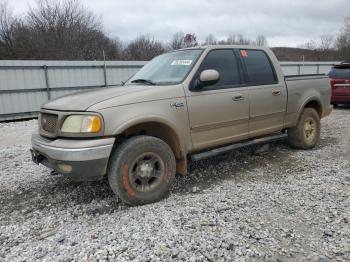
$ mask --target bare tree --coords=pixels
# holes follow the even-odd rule
[[[216,45],[217,43],[217,41],[214,35],[213,34],[209,34],[205,39],[205,43],[203,44],[208,45]]]
[[[12,11],[9,7],[7,2],[4,2],[0,3],[0,58],[3,59],[13,56],[13,33],[16,22],[16,20],[13,16]]]
[[[317,48],[317,43],[313,40],[311,40],[299,46],[301,48],[307,49],[310,50],[316,50]]]
[[[226,44],[232,45],[237,44],[236,35],[234,34],[230,34],[232,35],[229,35],[226,41]]]
[[[342,31],[338,37],[337,38],[336,42],[336,46],[340,53],[343,58],[341,59],[346,60],[350,60],[350,17],[347,17],[345,20],[344,27]]]
[[[240,34],[238,35],[237,36],[237,44],[244,45],[249,45],[251,44],[251,40],[243,37],[244,36]]]
[[[184,38],[185,38],[185,34],[182,32],[178,32],[174,34],[171,41],[170,46],[172,50],[175,50],[180,49],[185,47]]]
[[[332,49],[334,41],[333,42],[334,38],[332,35],[326,34],[325,35],[321,35],[320,38],[320,43],[319,48],[323,51],[327,51],[331,49]]]
[[[49,0],[38,0],[35,6],[30,8],[25,19],[16,22],[16,26],[12,30],[12,36],[13,46],[17,57],[24,59],[44,59],[95,60],[103,58],[102,51],[104,50],[108,59],[120,59],[121,50],[118,50],[118,46],[117,42],[110,39],[104,34],[101,20],[77,1],[79,0],[61,0],[57,1]]]
[[[193,33],[187,33],[184,38],[184,46],[187,47],[193,47],[198,45],[197,39],[195,34]]]
[[[336,43],[337,49],[340,50],[346,50],[349,46],[350,43],[349,42],[347,35],[343,33],[341,33],[337,38]]]
[[[265,47],[269,45],[268,44],[266,37],[263,35],[258,35],[256,38],[255,44],[258,46],[261,46]]]
[[[160,54],[164,53],[165,49],[161,42],[154,39],[149,36],[145,35],[141,36],[140,36],[130,43],[127,47],[125,51],[126,58],[130,60],[149,60]]]

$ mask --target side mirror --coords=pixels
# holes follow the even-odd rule
[[[218,71],[217,70],[210,69],[202,71],[199,77],[199,79],[196,79],[193,85],[193,91],[198,91],[204,87],[205,86],[211,85],[216,83],[220,79],[220,75]]]
[[[217,70],[209,69],[201,72],[199,79],[202,84],[205,85],[215,84],[220,78],[220,75],[218,71]]]
[[[191,91],[196,92],[194,91],[199,91],[205,86],[211,85],[216,83],[219,81],[220,77],[220,75],[218,71],[213,69],[209,69],[202,71],[199,76],[200,77],[193,80],[195,81],[191,84],[190,89]]]

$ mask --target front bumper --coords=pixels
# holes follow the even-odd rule
[[[106,173],[108,162],[115,140],[115,138],[83,139],[54,139],[56,140],[47,139],[37,134],[33,134],[31,139],[32,145],[32,158],[35,163],[44,165],[55,170],[56,172],[70,177],[76,180],[97,180],[102,178]]]

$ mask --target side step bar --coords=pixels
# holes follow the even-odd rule
[[[204,152],[192,155],[191,158],[192,161],[196,161],[211,157],[230,151],[244,147],[261,144],[276,141],[285,139],[289,135],[285,134],[277,134],[279,135],[274,135],[260,138],[254,139],[239,143],[237,143],[222,147],[213,149],[209,151]]]

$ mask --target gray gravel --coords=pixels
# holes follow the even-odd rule
[[[127,207],[114,197],[106,181],[86,183],[74,183],[60,176],[50,176],[47,169],[31,163],[29,153],[30,133],[36,129],[36,121],[29,121],[0,124],[0,260],[5,261],[82,261],[110,260],[115,261],[168,261],[175,260],[198,261],[257,260],[280,261],[310,261],[350,260],[350,108],[341,108],[333,112],[331,116],[323,120],[322,138],[318,147],[310,151],[300,151],[291,149],[282,142],[274,144],[264,150],[248,148],[191,165],[189,175],[185,177],[178,176],[170,197],[160,202],[142,207]]]

